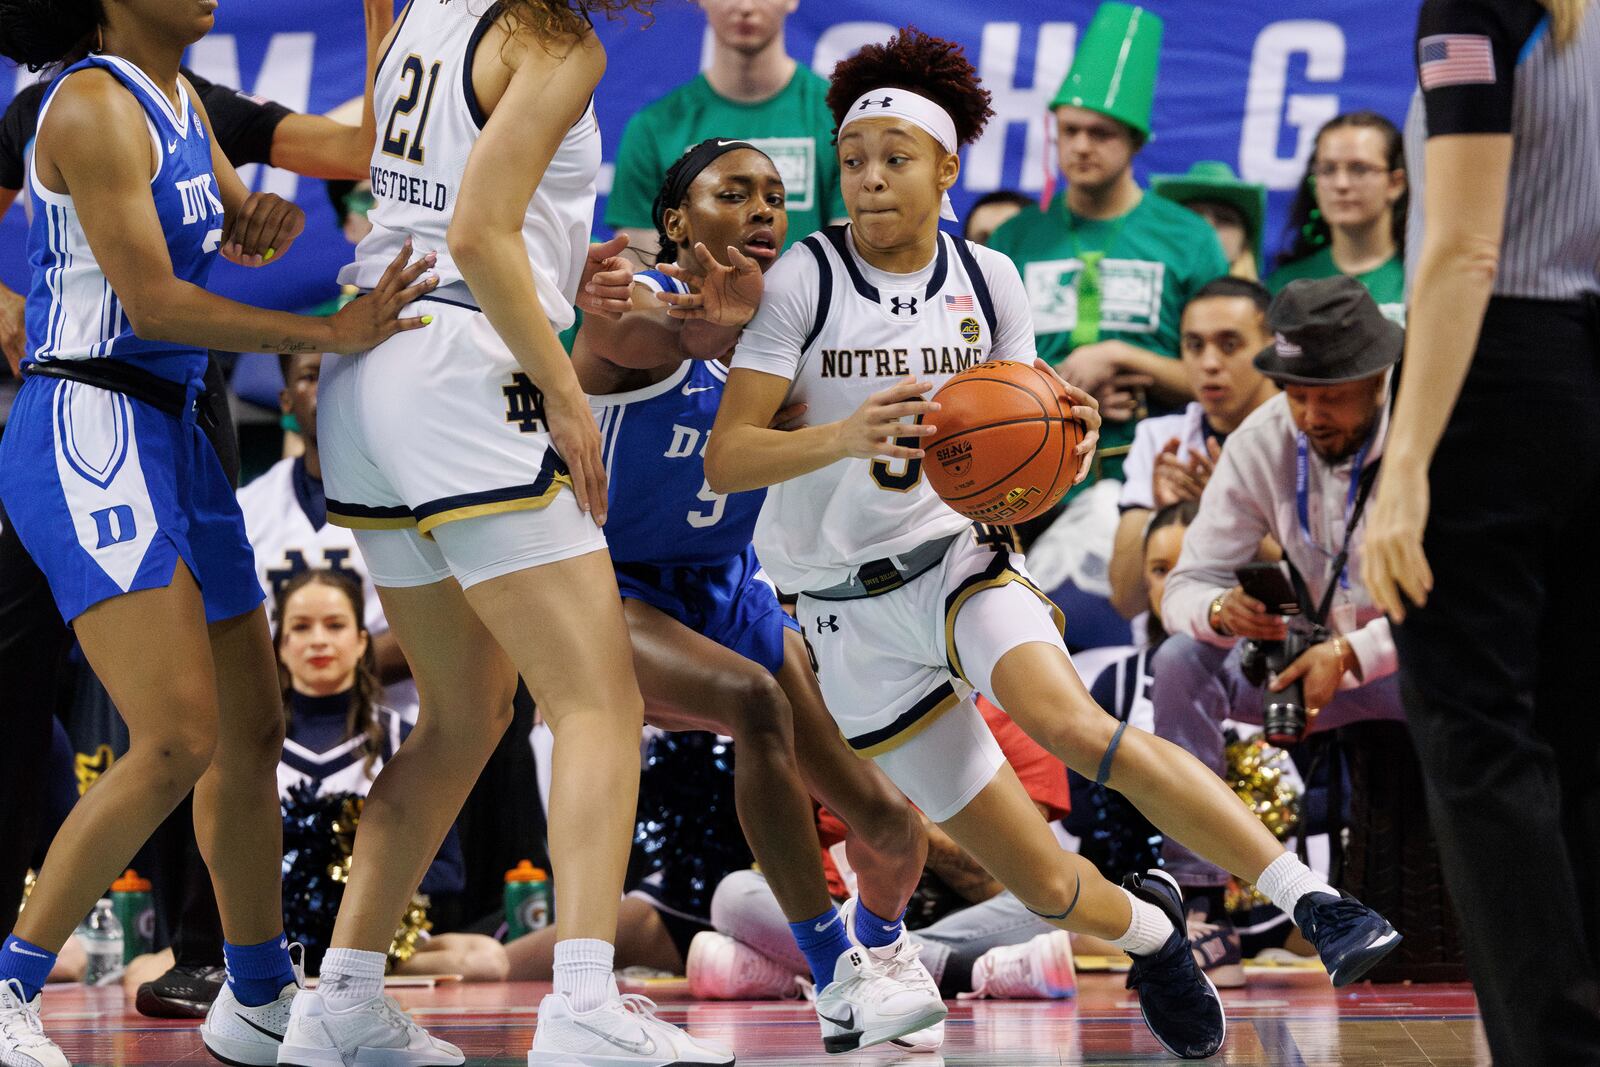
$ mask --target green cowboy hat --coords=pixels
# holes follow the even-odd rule
[[[1186,205],[1193,201],[1210,201],[1230,205],[1243,216],[1248,241],[1254,248],[1258,270],[1263,266],[1264,229],[1267,206],[1267,191],[1264,185],[1244,181],[1237,176],[1229,164],[1219,161],[1203,161],[1193,164],[1185,175],[1151,175],[1149,188],[1152,192],[1176,203]]]
[[[1078,44],[1070,70],[1049,108],[1068,106],[1081,107],[1112,117],[1137,131],[1142,141],[1150,139],[1150,119],[1163,27],[1161,18],[1142,8],[1111,0],[1100,5]]]

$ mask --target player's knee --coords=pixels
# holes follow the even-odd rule
[[[1038,715],[1030,716],[1030,736],[1053,755],[1075,771],[1093,778],[1117,723],[1095,704],[1086,701],[1087,707],[1070,700],[1055,701]]]
[[[792,748],[791,710],[787,698],[777,680],[767,671],[757,668],[728,675],[719,687],[732,735],[741,749],[752,746]]]
[[[922,823],[915,810],[902,794],[891,789],[874,790],[861,806],[850,827],[852,835],[873,852],[882,855],[902,855],[916,850],[925,834]]]
[[[161,730],[130,738],[130,753],[137,752],[155,762],[155,771],[151,780],[155,788],[188,791],[208,768],[216,751],[218,734],[214,718],[197,717],[194,721],[174,722]]]

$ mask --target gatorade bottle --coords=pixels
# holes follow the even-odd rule
[[[504,913],[508,929],[506,941],[514,940],[548,925],[550,914],[550,886],[546,870],[532,866],[530,860],[523,860],[513,869],[505,873]]]
[[[154,931],[154,917],[151,881],[138,877],[135,870],[128,869],[123,876],[111,885],[113,910],[124,932],[124,965],[137,956],[153,951]]]

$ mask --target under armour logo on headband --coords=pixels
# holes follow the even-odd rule
[[[861,101],[857,110],[864,111],[870,106],[876,106],[882,108],[888,108],[893,105],[894,99],[892,96],[886,96],[880,100],[866,98]]]

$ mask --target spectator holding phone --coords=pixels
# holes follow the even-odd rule
[[[1153,663],[1152,701],[1156,733],[1188,749],[1220,774],[1224,766],[1223,720],[1261,723],[1266,700],[1298,683],[1309,729],[1330,729],[1360,719],[1402,719],[1390,625],[1360,582],[1362,515],[1383,450],[1389,410],[1391,373],[1401,354],[1404,330],[1386,318],[1358,280],[1338,278],[1293,281],[1273,300],[1267,320],[1277,339],[1255,357],[1255,367],[1285,390],[1257,408],[1227,440],[1163,593],[1161,617],[1170,634]],[[1166,864],[1186,890],[1212,889],[1227,882],[1226,873],[1168,841]],[[1256,561],[1266,537],[1283,546],[1284,569],[1263,572],[1277,587],[1267,605],[1240,586],[1236,572]],[[1251,682],[1240,660],[1283,658],[1285,640],[1309,646],[1267,679]]]

